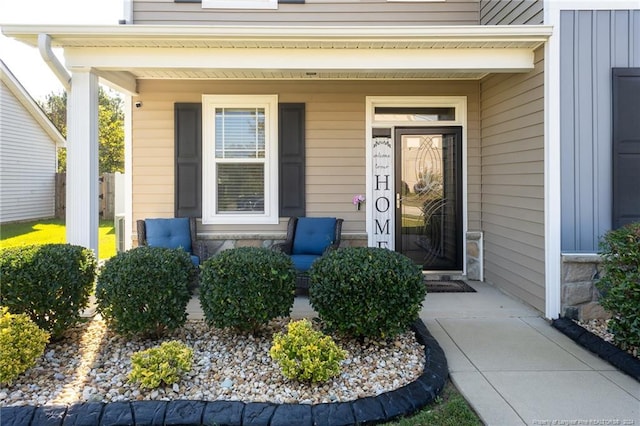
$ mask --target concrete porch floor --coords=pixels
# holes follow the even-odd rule
[[[487,425],[640,425],[640,383],[589,352],[550,326],[540,313],[484,283],[470,282],[476,293],[432,293],[427,296],[420,317],[445,351],[452,381]],[[306,298],[296,297],[292,317],[297,318],[317,316]],[[188,307],[189,319],[203,319],[198,300],[194,297]]]

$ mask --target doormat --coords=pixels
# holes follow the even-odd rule
[[[424,280],[427,288],[427,293],[454,293],[475,292],[475,290],[463,281],[459,280]]]

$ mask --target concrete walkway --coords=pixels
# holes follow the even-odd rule
[[[471,282],[477,293],[434,293],[428,295],[421,316],[427,327],[443,348],[447,357],[451,379],[487,425],[640,425],[640,383],[584,349],[549,325],[538,312],[506,296],[489,285]]]
[[[640,383],[593,355],[553,328],[537,312],[484,283],[471,282],[477,293],[433,293],[428,295],[420,317],[445,351],[452,381],[487,425],[640,425]],[[306,298],[296,298],[292,316],[296,318],[316,316]],[[191,319],[201,319],[202,315],[198,302],[195,298],[188,307]]]

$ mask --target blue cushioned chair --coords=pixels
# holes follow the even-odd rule
[[[343,219],[330,217],[291,217],[288,223],[287,236],[283,243],[274,244],[272,248],[281,251],[290,256],[298,273],[297,286],[298,294],[306,294],[308,290],[308,277],[307,273],[313,262],[329,250],[337,248],[340,244]]]
[[[177,248],[182,248],[190,254],[193,263],[197,266],[202,262],[208,258],[208,249],[204,241],[197,240],[196,235],[196,223],[195,218],[156,218],[137,221],[138,246],[162,247],[174,249]]]

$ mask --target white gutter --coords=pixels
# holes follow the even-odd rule
[[[66,25],[2,25],[2,31],[5,35],[33,45],[35,34],[44,33],[52,35],[58,44],[68,47],[76,47],[75,42],[82,40],[82,46],[90,47],[92,43],[98,43],[102,47],[106,47],[105,40],[126,42],[126,47],[134,47],[144,40],[161,41],[231,41],[248,40],[265,42],[270,41],[357,41],[382,42],[398,40],[409,42],[460,42],[464,41],[494,43],[506,42],[511,43],[517,42],[538,45],[545,42],[552,33],[552,27],[540,25],[496,26],[326,26],[214,26],[194,25],[190,26],[166,25],[130,25],[108,26]]]
[[[62,84],[65,90],[69,92],[71,88],[71,77],[65,68],[54,54],[51,48],[51,36],[43,33],[38,33],[38,48],[43,59]]]

